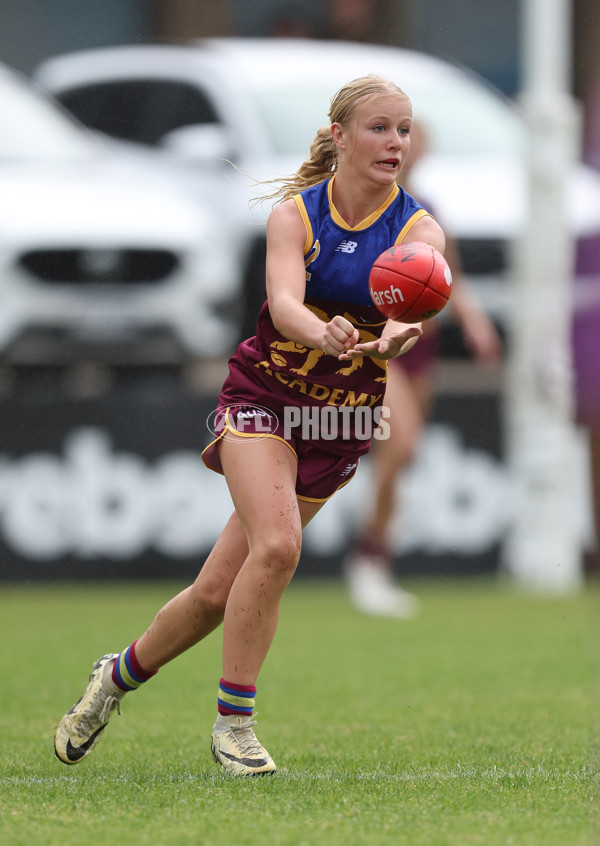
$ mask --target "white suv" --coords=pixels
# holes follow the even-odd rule
[[[263,295],[264,209],[249,210],[248,202],[256,188],[252,178],[261,180],[292,173],[304,158],[318,126],[326,123],[330,97],[348,80],[374,71],[394,79],[410,95],[415,116],[427,129],[432,153],[418,166],[414,180],[418,193],[428,198],[458,241],[466,273],[486,308],[502,328],[510,317],[509,248],[526,215],[525,134],[522,118],[509,102],[469,72],[427,55],[390,47],[313,40],[212,38],[183,45],[131,46],[99,49],[54,57],[37,69],[36,78],[85,124],[124,143],[137,145],[176,166],[192,192],[207,199],[216,210],[243,271],[246,321],[241,334],[252,333],[257,309]],[[581,238],[600,231],[600,178],[589,169],[579,166],[571,181],[572,226]]]
[[[117,154],[22,77],[8,68],[0,65],[0,197],[0,360],[9,362],[30,363],[68,362],[80,354],[99,356],[102,360],[167,362],[222,354],[230,349],[238,331],[231,305],[239,288],[238,268],[220,245],[221,235],[212,214],[142,163]]]

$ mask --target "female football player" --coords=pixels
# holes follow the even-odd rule
[[[349,82],[331,99],[330,124],[317,132],[307,162],[270,197],[277,200],[267,222],[266,299],[258,318],[256,335],[240,345],[232,357],[215,416],[215,441],[202,453],[206,465],[224,474],[235,508],[194,583],[168,602],[141,636],[122,651],[98,658],[83,696],[62,719],[55,734],[55,753],[65,764],[77,763],[90,753],[125,694],[145,683],[157,670],[223,624],[223,661],[211,747],[214,759],[229,773],[240,775],[274,772],[276,763],[255,737],[253,714],[258,676],[276,631],[281,597],[300,559],[302,530],[331,496],[351,479],[370,442],[363,429],[368,415],[376,429],[385,385],[387,360],[409,350],[421,333],[421,328],[384,320],[369,298],[368,275],[375,258],[392,245],[406,239],[428,242],[442,252],[446,243],[440,226],[397,182],[409,148],[412,119],[411,101],[396,84],[374,75]]]

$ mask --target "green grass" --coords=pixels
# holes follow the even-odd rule
[[[598,804],[597,587],[569,599],[524,596],[489,581],[415,582],[424,608],[412,622],[367,619],[352,612],[342,583],[296,581],[285,596],[278,635],[259,681],[257,734],[279,765],[275,777],[236,780],[221,773],[210,758],[209,742],[220,670],[219,632],[165,668],[143,690],[128,697],[92,756],[77,767],[66,767],[53,757],[53,725],[83,690],[92,660],[104,652],[121,648],[142,632],[156,611],[180,586],[171,583],[77,586],[4,586],[0,598],[0,844],[22,846],[120,843],[182,846],[189,844],[251,846],[255,844],[465,846],[470,844],[535,846],[589,846],[596,841]]]

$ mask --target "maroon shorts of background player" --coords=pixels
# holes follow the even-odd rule
[[[388,367],[399,367],[410,376],[415,376],[424,375],[431,372],[435,366],[438,351],[439,341],[439,331],[436,327],[424,325],[424,332],[413,347],[406,353],[392,359],[388,362]]]
[[[257,441],[266,437],[274,437],[284,442],[297,458],[298,465],[296,487],[296,492],[299,499],[316,502],[324,502],[353,478],[358,467],[360,456],[334,454],[324,445],[297,437],[294,429],[285,434],[282,419],[273,411],[263,406],[247,404],[218,407],[211,420],[211,428],[216,438],[203,450],[202,459],[208,468],[222,474],[223,470],[220,459],[218,445],[220,441],[230,435],[240,453],[240,460],[244,460],[243,451],[255,448]],[[365,447],[364,442],[360,447],[362,452]]]

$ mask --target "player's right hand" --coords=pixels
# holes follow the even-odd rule
[[[325,325],[321,345],[324,352],[328,355],[332,355],[338,357],[343,354],[347,350],[352,348],[359,342],[359,334],[357,329],[345,318],[337,314],[330,322]]]

